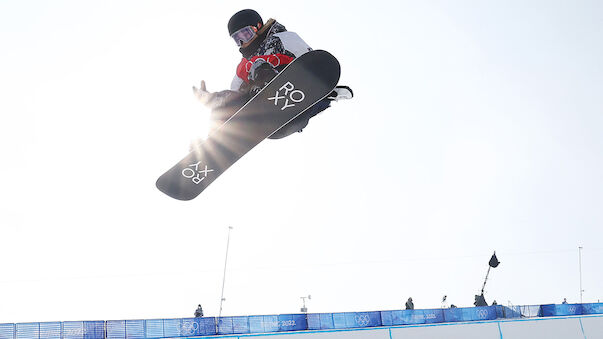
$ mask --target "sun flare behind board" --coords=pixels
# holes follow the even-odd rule
[[[189,100],[189,104],[186,110],[187,122],[184,127],[186,136],[190,139],[190,144],[191,148],[197,145],[206,139],[207,139],[210,129],[210,123],[211,125],[210,116],[211,110],[206,107],[195,98]]]

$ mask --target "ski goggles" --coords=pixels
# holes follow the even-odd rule
[[[256,32],[253,28],[253,26],[247,26],[238,30],[231,35],[231,36],[235,41],[240,48],[243,44],[250,42],[254,37]]]

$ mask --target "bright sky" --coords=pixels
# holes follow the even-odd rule
[[[599,1],[307,1],[303,3],[264,1],[7,1],[0,1],[0,322],[133,319],[191,316],[199,302],[210,317],[218,314],[228,226],[232,226],[223,315],[298,313],[302,296],[313,295],[307,305],[311,313],[399,309],[410,295],[418,308],[439,307],[443,295],[458,306],[471,306],[485,276],[489,257],[495,249],[502,264],[491,273],[486,292],[488,302],[531,304],[580,301],[578,246],[582,246],[584,302],[603,300],[603,174],[603,3]],[[203,133],[207,113],[194,99],[190,88],[204,78],[212,91],[228,88],[240,56],[225,27],[233,12],[252,6],[266,19],[274,17],[316,49],[326,49],[340,59],[343,83],[354,88],[355,99],[337,104],[313,120],[303,133],[261,143],[192,202],[175,201],[159,192],[154,186],[156,178],[187,153],[189,142]]]

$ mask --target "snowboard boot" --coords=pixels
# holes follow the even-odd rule
[[[336,86],[335,88],[327,97],[329,100],[334,101],[344,100],[353,98],[353,92],[351,88],[347,86]]]

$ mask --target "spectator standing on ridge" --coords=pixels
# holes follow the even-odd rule
[[[562,304],[568,304],[568,303],[566,299],[567,298],[564,298]]]
[[[405,304],[406,310],[414,310],[414,304],[412,298],[413,297],[409,297]]]
[[[203,310],[201,304],[199,304],[197,309],[196,310],[194,314],[195,317],[198,318],[203,317]]]

